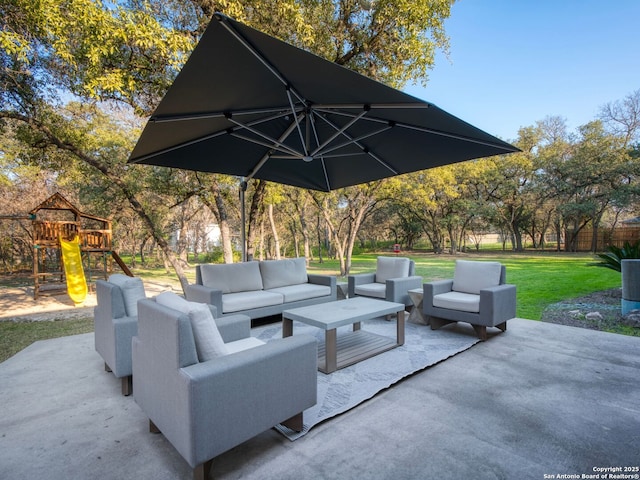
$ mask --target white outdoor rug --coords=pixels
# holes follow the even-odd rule
[[[405,344],[330,374],[318,373],[318,401],[316,405],[304,411],[304,428],[302,432],[296,432],[280,425],[275,428],[292,441],[304,436],[311,428],[321,422],[351,409],[404,378],[461,352],[480,342],[477,338],[459,331],[444,329],[433,331],[427,326],[407,322],[405,330]],[[362,322],[362,329],[375,333],[395,338],[396,332],[396,320],[386,321],[382,318]],[[254,328],[251,334],[265,341],[282,337],[281,323]],[[316,337],[319,341],[324,342],[324,331],[317,328],[294,322],[294,335],[305,333]],[[338,333],[350,331],[351,327],[340,327]]]

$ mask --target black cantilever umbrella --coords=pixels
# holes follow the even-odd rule
[[[451,115],[437,107],[274,38],[220,14],[216,14],[183,68],[148,122],[131,155],[129,162],[235,175],[246,179],[257,178],[310,189],[326,191],[455,162],[518,151],[515,147]]]
[[[451,115],[437,107],[274,38],[220,14],[216,14],[183,68],[149,120],[129,159],[129,163],[140,163],[239,176],[246,180],[256,178],[315,190],[326,191],[457,162],[518,151],[515,147]],[[244,197],[242,193],[242,212],[244,225]]]

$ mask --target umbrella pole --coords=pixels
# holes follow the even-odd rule
[[[241,261],[246,263],[247,259],[246,231],[245,204],[245,193],[248,185],[245,179],[243,177],[240,183],[239,193],[241,208],[241,246],[242,252]]]

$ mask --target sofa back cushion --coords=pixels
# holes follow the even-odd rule
[[[156,297],[156,302],[160,304],[188,315],[192,329],[199,362],[207,361],[228,354],[228,350],[220,334],[214,319],[208,306],[202,303],[190,302],[177,295],[172,292],[163,292]]]
[[[472,294],[479,294],[482,289],[499,285],[500,281],[502,265],[498,262],[486,262],[458,260],[456,262],[452,289],[455,291]]]
[[[306,260],[303,256],[299,258],[279,260],[260,261],[260,270],[262,277],[262,282],[265,289],[269,289],[293,285],[303,284],[308,282],[306,266]]]
[[[223,294],[233,293],[247,291],[263,290],[263,284],[260,272],[259,262],[253,261],[249,262],[228,264],[207,264],[199,266],[203,285],[212,289],[221,290]]]
[[[389,257],[379,256],[377,259],[377,265],[375,281],[378,283],[385,283],[387,279],[401,278],[410,276],[409,275],[411,260],[404,257]]]
[[[126,316],[138,316],[137,305],[138,300],[146,298],[145,290],[142,280],[138,277],[131,277],[121,274],[113,274],[109,277],[108,281],[118,286],[121,290],[125,308]]]

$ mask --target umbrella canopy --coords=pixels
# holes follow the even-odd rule
[[[434,105],[399,91],[267,35],[223,15],[216,14],[183,68],[148,122],[129,159],[129,163],[141,163],[261,179],[316,190],[326,191],[460,161],[518,151],[515,147],[451,115]]]

